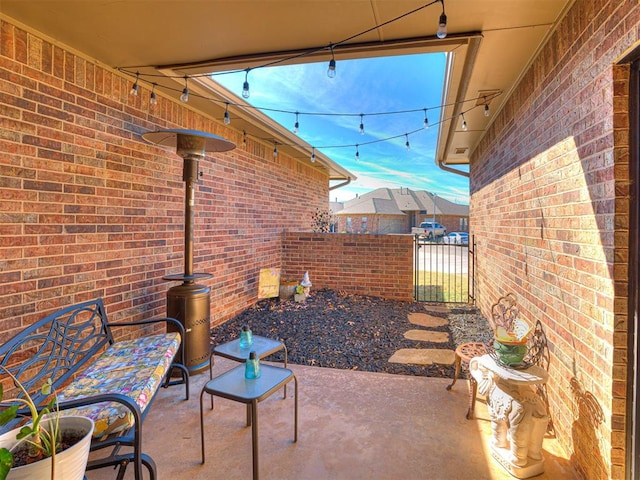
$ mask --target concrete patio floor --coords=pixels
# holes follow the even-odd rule
[[[493,460],[489,452],[490,427],[486,407],[482,401],[476,403],[476,420],[465,420],[468,401],[466,380],[460,380],[450,392],[445,389],[450,379],[405,376],[292,365],[299,382],[299,421],[298,442],[293,444],[294,422],[294,389],[291,381],[286,400],[280,390],[258,405],[260,479],[271,480],[443,479],[501,480],[514,478]],[[160,392],[144,424],[143,449],[156,460],[158,479],[187,480],[223,480],[250,479],[252,475],[251,448],[251,428],[245,426],[246,410],[245,405],[216,397],[214,410],[209,409],[209,396],[205,397],[206,464],[200,463],[199,395],[209,376],[206,372],[192,376],[190,400],[184,402],[184,389],[176,386]],[[547,438],[544,443],[546,471],[535,479],[579,479],[555,439]],[[113,469],[86,472],[89,480],[104,480],[116,478]],[[216,357],[214,375],[236,366],[234,362]],[[132,469],[128,468],[126,478],[133,479]]]

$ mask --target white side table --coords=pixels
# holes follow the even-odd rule
[[[510,473],[517,478],[527,478],[541,474],[544,470],[544,460],[542,456],[542,443],[549,419],[546,405],[543,398],[536,392],[535,386],[545,384],[548,378],[548,371],[538,366],[532,366],[525,369],[511,368],[498,363],[491,354],[488,354],[471,359],[469,366],[471,374],[478,384],[478,391],[486,396],[492,427],[491,451],[494,458]]]

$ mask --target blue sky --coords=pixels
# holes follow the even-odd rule
[[[434,161],[442,96],[444,71],[446,59],[444,54],[426,54],[337,61],[335,79],[326,75],[328,62],[253,69],[248,76],[251,95],[247,101],[257,107],[281,110],[286,112],[262,111],[288,129],[293,130],[295,122],[295,112],[299,112],[299,137],[343,167],[356,175],[358,179],[347,186],[330,192],[330,201],[345,201],[380,187],[396,188],[405,187],[433,192],[454,202],[468,203],[468,178],[439,170]],[[240,96],[245,72],[214,76],[216,81]],[[374,113],[416,110],[420,111],[390,115],[367,115]],[[431,127],[423,130],[424,108],[428,109],[427,114]],[[359,133],[360,113],[364,114],[365,135]],[[347,115],[322,116],[304,115],[311,112],[341,114]],[[366,145],[367,142],[395,137],[399,138]],[[411,150],[406,150],[407,132]],[[358,143],[359,161],[354,157]]]

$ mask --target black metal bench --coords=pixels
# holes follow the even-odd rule
[[[96,423],[91,450],[99,452],[92,456],[87,466],[87,471],[108,466],[118,467],[117,479],[123,478],[128,464],[133,463],[136,480],[142,480],[144,464],[152,480],[156,478],[156,468],[153,459],[142,452],[142,424],[160,387],[184,384],[187,401],[189,397],[189,373],[184,364],[184,327],[177,319],[166,318],[110,323],[101,298],[68,307],[49,315],[24,329],[0,346],[0,365],[8,369],[29,391],[36,403],[44,405],[47,399],[39,392],[43,382],[50,378],[60,401],[60,408],[63,414],[81,414],[92,417]],[[131,334],[139,334],[159,323],[165,323],[168,333],[142,335],[131,339],[115,342],[113,329],[139,328]],[[13,428],[16,424],[10,424],[5,428]],[[124,362],[127,368],[120,368]]]

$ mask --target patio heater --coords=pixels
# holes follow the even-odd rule
[[[199,372],[207,367],[210,354],[210,290],[208,286],[196,283],[196,281],[210,278],[214,275],[207,273],[194,273],[193,264],[195,187],[199,178],[198,163],[205,156],[205,152],[222,152],[234,149],[235,145],[227,139],[211,134],[199,131],[176,129],[168,129],[142,134],[143,139],[154,144],[176,148],[176,153],[183,158],[183,179],[186,183],[185,202],[184,251],[184,273],[164,276],[162,280],[173,281],[183,281],[181,285],[171,287],[167,293],[167,316],[178,319],[183,325],[186,333],[185,346],[185,365],[191,374]]]

